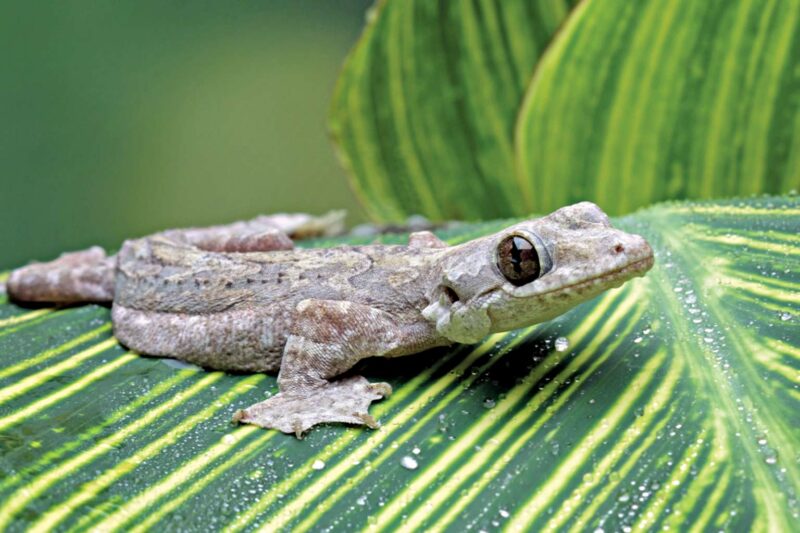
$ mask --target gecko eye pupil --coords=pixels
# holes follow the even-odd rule
[[[498,247],[498,267],[505,278],[514,285],[518,286],[523,285],[535,280],[540,276],[541,270],[539,258],[535,248],[531,242],[520,236],[511,236],[504,239]]]

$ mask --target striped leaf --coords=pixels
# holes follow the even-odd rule
[[[800,509],[800,202],[794,197],[660,206],[617,221],[623,228],[646,235],[655,248],[657,264],[647,276],[601,296],[554,321],[514,333],[493,335],[479,344],[362,365],[367,378],[392,382],[396,394],[372,407],[384,426],[375,432],[332,425],[314,430],[302,442],[281,433],[229,424],[233,411],[277,390],[275,377],[204,372],[125,352],[111,336],[108,308],[92,306],[64,309],[24,309],[5,302],[0,307],[0,530],[208,530],[357,530],[370,526],[380,529],[484,530],[641,530],[798,530]],[[498,228],[500,222],[463,228],[446,236],[454,243]]]
[[[417,212],[433,218],[496,217],[550,211],[577,200],[594,200],[610,213],[625,213],[662,199],[727,197],[758,192],[784,193],[800,187],[800,4],[794,0],[585,0],[571,13],[538,64],[537,60],[566,13],[571,2],[550,0],[478,0],[474,1],[385,0],[345,65],[331,109],[331,127],[354,186],[368,212],[377,219],[396,219]]]
[[[682,0],[668,1],[588,0],[572,13],[567,26],[542,60],[521,111],[516,140],[522,194],[544,212],[578,199],[592,199],[611,212],[623,213],[661,199],[724,197],[762,192],[782,193],[800,187],[800,3],[793,0]]]
[[[399,219],[412,212],[438,219],[491,218],[531,212],[532,205],[523,205],[514,178],[513,131],[517,113],[532,70],[548,41],[567,14],[572,0],[481,0],[469,1],[433,0],[380,0],[372,12],[363,35],[348,59],[338,83],[331,107],[330,126],[355,190],[371,217],[382,220]]]

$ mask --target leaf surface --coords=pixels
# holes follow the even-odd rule
[[[568,13],[571,2],[564,0],[505,1],[383,0],[371,12],[367,28],[345,64],[332,101],[330,127],[355,190],[369,214],[378,220],[397,220],[416,212],[435,219],[493,218],[531,212],[533,205],[524,205],[514,178],[513,131],[517,113],[534,66],[549,40]]]
[[[515,139],[520,192],[542,212],[582,199],[591,199],[611,213],[622,213],[666,199],[729,197],[763,192],[785,193],[800,186],[800,2],[781,0],[648,1],[587,0],[572,12],[566,25],[541,60],[521,110]]]
[[[396,393],[371,408],[384,426],[376,432],[334,425],[314,429],[302,442],[282,433],[229,424],[233,411],[277,391],[275,376],[207,372],[125,352],[110,335],[109,310],[95,305],[65,309],[25,309],[3,301],[0,312],[0,530],[224,529],[360,530],[366,527],[464,531],[466,527],[577,530],[661,529],[794,530],[798,524],[800,472],[800,201],[791,197],[723,202],[664,204],[616,221],[622,228],[645,235],[656,250],[656,265],[649,274],[584,304],[556,320],[512,333],[492,335],[477,345],[436,350],[401,359],[367,361],[360,370],[372,381],[390,381]],[[443,236],[455,243],[505,226],[503,222],[462,227]]]
[[[331,130],[351,181],[366,210],[377,220],[398,220],[416,212],[433,219],[494,218],[548,212],[575,201],[593,200],[611,214],[623,214],[665,199],[709,198],[786,193],[800,188],[800,3],[788,0],[751,0],[673,1],[585,0],[570,12],[571,2],[551,0],[458,1],[386,0],[380,3],[340,77],[330,113]]]

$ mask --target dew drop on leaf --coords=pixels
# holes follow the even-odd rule
[[[569,347],[569,342],[567,338],[565,337],[558,337],[555,341],[555,348],[558,352],[562,352],[566,351]]]
[[[414,470],[418,468],[418,462],[412,457],[408,456],[404,456],[401,460],[401,466],[409,470]]]
[[[325,468],[325,464],[322,460],[316,459],[312,465],[312,469],[317,470],[321,470]]]

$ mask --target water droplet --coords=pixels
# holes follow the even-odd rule
[[[230,434],[226,434],[222,439],[224,443],[229,445],[234,443],[235,439],[234,435]]]
[[[569,342],[567,338],[565,337],[558,337],[555,341],[555,348],[558,352],[562,352],[566,351],[569,347]]]
[[[501,509],[500,508],[499,513],[503,518],[507,518],[511,515],[510,514],[507,510],[503,509]]]
[[[404,456],[401,460],[401,466],[409,470],[414,470],[418,468],[418,462],[413,458],[409,456]]]
[[[787,312],[782,312],[780,315],[780,319],[783,321],[787,321],[791,320],[792,316],[791,313]]]
[[[773,455],[772,455],[765,457],[765,462],[768,464],[776,464],[777,462],[777,457]]]
[[[356,501],[357,504],[361,506],[367,505],[366,504],[366,497],[364,496],[360,496]]]
[[[486,398],[483,403],[483,407],[487,409],[492,409],[496,404],[495,400],[491,398]]]
[[[421,450],[417,447],[415,447],[412,449],[412,453],[416,455],[419,455]]]
[[[322,460],[316,459],[312,465],[312,469],[317,470],[321,470],[325,468],[325,464]]]
[[[636,337],[633,341],[633,342],[638,344],[638,343],[642,342],[643,338],[641,337]]]
[[[618,497],[618,501],[622,503],[628,502],[630,499],[630,495],[627,493],[623,493]]]

